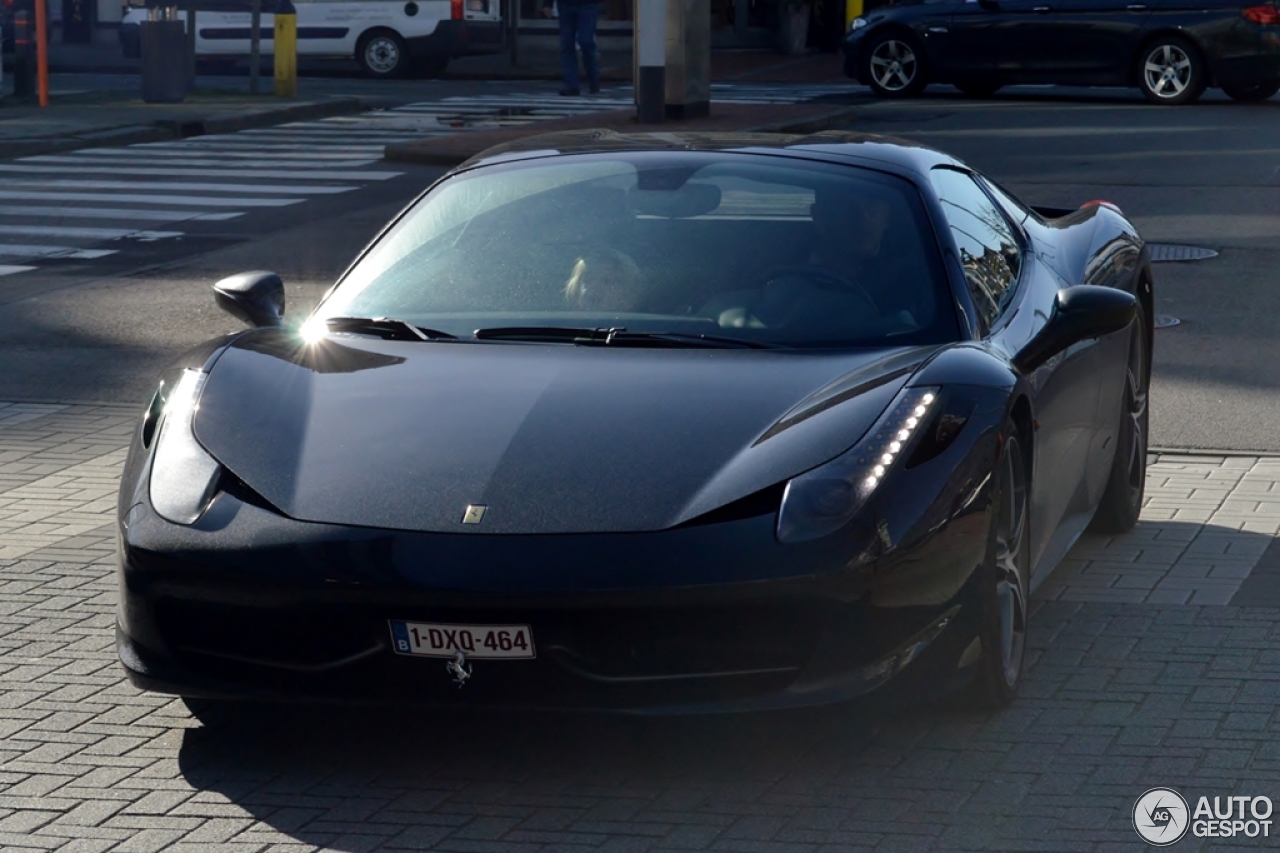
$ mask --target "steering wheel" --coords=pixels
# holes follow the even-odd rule
[[[879,306],[864,287],[847,277],[822,266],[811,264],[795,264],[772,267],[764,278],[766,285],[774,280],[787,276],[801,277],[812,283],[820,289],[839,290],[852,294],[865,303],[864,307],[878,317],[880,313]]]

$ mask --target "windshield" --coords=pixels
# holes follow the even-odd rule
[[[318,317],[389,317],[465,338],[479,329],[561,327],[710,337],[801,348],[923,344],[955,340],[957,328],[935,239],[917,189],[907,181],[865,169],[738,154],[612,153],[547,159],[479,170],[444,181],[413,208],[349,273],[317,312]]]

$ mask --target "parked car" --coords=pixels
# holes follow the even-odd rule
[[[988,96],[1004,85],[1044,83],[1091,86],[1136,86],[1153,103],[1173,105],[1194,102],[1208,86],[1216,86],[1238,101],[1261,101],[1280,91],[1280,10],[1272,3],[1246,4],[1208,0],[907,0],[854,19],[844,42],[845,72],[883,97],[917,96],[930,82],[951,83],[972,96]]]
[[[414,70],[433,76],[443,74],[451,57],[497,53],[504,47],[499,0],[353,0],[332,3],[325,0],[296,0],[298,56],[306,57],[354,58],[368,76],[397,77]],[[226,59],[248,59],[250,52],[250,16],[249,12],[197,11],[197,58]],[[119,34],[124,55],[135,58],[141,55],[140,23],[148,18],[146,8],[126,8]],[[274,15],[265,12],[261,17],[260,50],[263,57],[272,54],[274,46]],[[178,12],[178,17],[185,21],[185,12]]]
[[[535,136],[468,162],[431,187],[372,243],[303,324],[284,324],[284,284],[272,272],[243,273],[214,285],[218,303],[254,328],[210,341],[168,369],[134,431],[119,497],[119,656],[134,685],[193,699],[272,699],[657,712],[764,708],[840,701],[897,683],[912,699],[961,687],[990,707],[1011,701],[1021,677],[1031,595],[1085,528],[1123,532],[1137,521],[1145,482],[1153,289],[1147,247],[1115,207],[1094,201],[1074,211],[1029,208],[955,159],[922,146],[854,135],[603,134],[587,131]]]

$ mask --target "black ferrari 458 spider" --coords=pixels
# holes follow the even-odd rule
[[[135,434],[119,494],[119,656],[135,686],[189,697],[689,712],[777,707],[844,700],[896,683],[912,697],[963,688],[991,707],[1012,699],[1022,674],[1030,595],[1086,527],[1120,532],[1134,525],[1143,498],[1152,307],[1149,253],[1133,227],[1105,201],[1070,210],[1031,208],[946,154],[890,139],[851,135],[628,135],[594,132],[543,136],[484,154],[441,179],[387,226],[303,322],[285,324],[282,281],[271,273],[246,273],[215,284],[217,302],[254,327],[207,343],[165,372]]]

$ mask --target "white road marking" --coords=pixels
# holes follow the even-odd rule
[[[399,176],[405,173],[390,171],[314,171],[303,174],[296,171],[248,169],[196,169],[137,166],[119,167],[85,167],[47,164],[0,164],[0,173],[25,173],[39,171],[69,174],[101,175],[106,174],[167,176],[176,177],[234,177],[238,179],[281,179],[304,178],[310,180],[385,180]]]
[[[225,221],[243,216],[243,211],[227,212],[206,212],[148,209],[102,208],[64,206],[14,205],[0,205],[0,216],[35,217],[53,217],[61,219],[107,219],[129,221],[177,222],[188,221]]]
[[[0,244],[0,257],[35,258],[50,258],[95,259],[116,253],[116,250],[78,249],[74,247],[43,245]]]
[[[0,224],[0,235],[51,236],[81,239],[113,240],[127,238],[147,242],[184,236],[182,231],[157,231],[86,227],[14,225]]]
[[[359,187],[344,185],[276,185],[182,182],[169,182],[158,181],[145,183],[145,188],[163,191],[230,192],[252,193],[333,194],[348,192]],[[136,181],[102,181],[71,179],[45,179],[34,177],[30,178],[0,178],[0,186],[28,186],[96,189],[138,189],[141,185]]]
[[[377,159],[342,160],[330,163],[324,162],[310,162],[290,160],[262,159],[247,160],[230,164],[222,159],[187,157],[185,158],[170,158],[157,165],[199,167],[222,167],[224,173],[233,169],[248,168],[278,168],[296,170],[301,173],[310,170],[326,168],[358,168],[376,163]],[[102,157],[43,155],[20,159],[18,163],[53,163],[77,165],[102,164]]]
[[[147,203],[202,207],[233,207],[237,206],[256,207],[281,207],[300,203],[304,199],[270,198],[234,198],[148,194],[72,193],[35,192],[0,190],[0,199],[48,201],[94,201]]]
[[[367,146],[355,152],[337,151],[296,150],[265,151],[259,146],[244,150],[213,149],[210,145],[200,149],[188,148],[184,150],[167,149],[163,150],[152,149],[144,151],[126,148],[112,149],[90,149],[84,152],[76,152],[78,157],[93,158],[104,163],[125,159],[136,163],[141,158],[160,158],[160,165],[166,165],[177,159],[199,157],[216,157],[228,167],[238,167],[240,162],[224,162],[228,160],[259,159],[282,162],[311,161],[330,166],[335,162],[360,160],[374,162],[381,157],[382,146]]]
[[[37,269],[38,268],[33,266],[11,265],[0,265],[0,276],[5,276]]]

